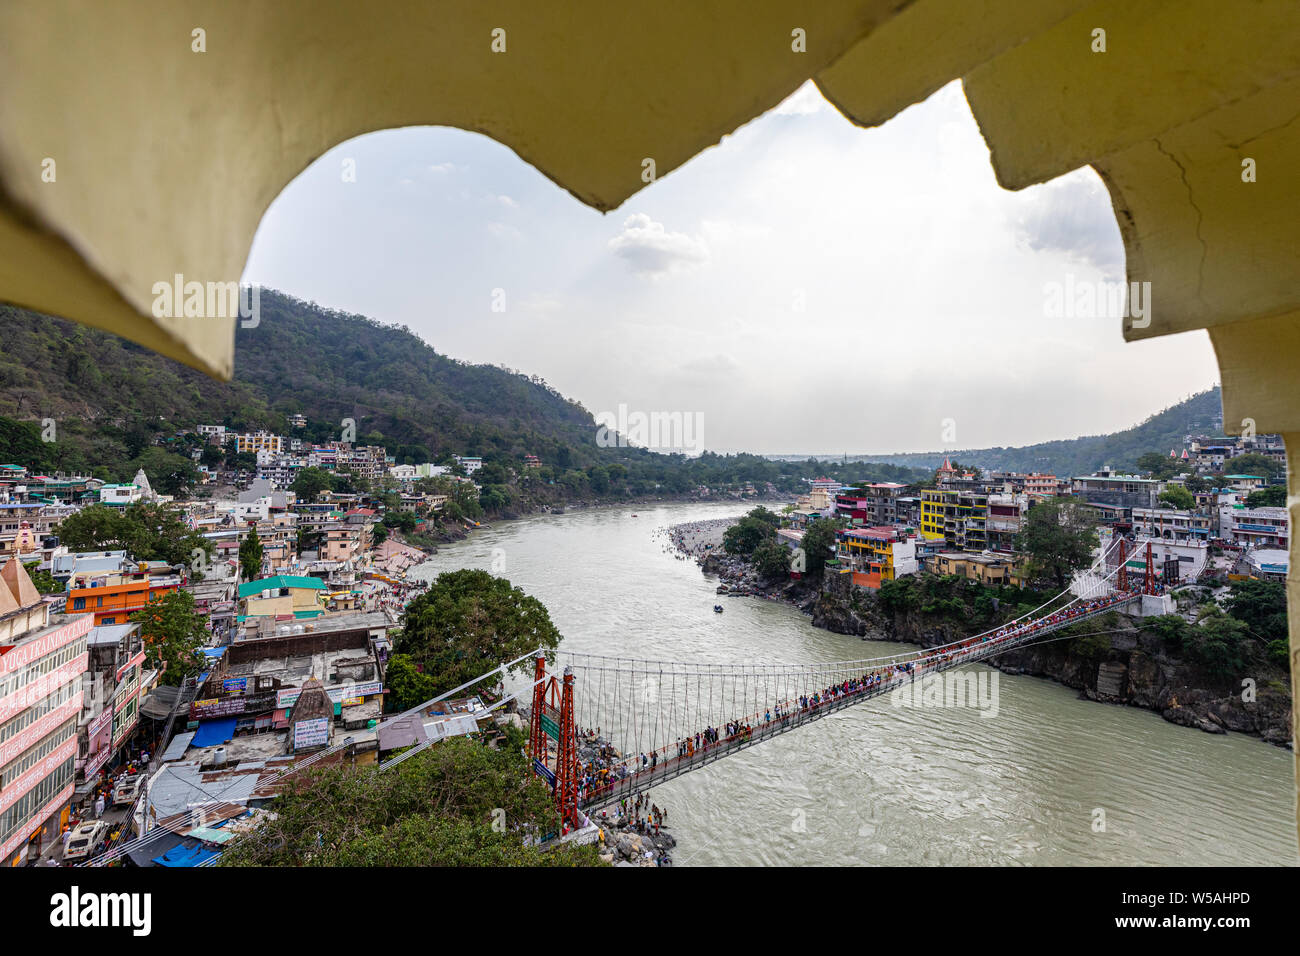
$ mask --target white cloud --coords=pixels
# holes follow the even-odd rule
[[[1019,197],[1022,210],[1015,224],[1018,239],[1034,251],[1064,252],[1069,258],[1099,269],[1108,281],[1121,281],[1124,276],[1124,258],[1122,240],[1106,188],[1091,168],[1085,168],[1024,191]]]
[[[772,112],[777,115],[788,116],[803,116],[815,114],[826,110],[829,105],[811,80],[808,80],[793,93],[778,105]]]
[[[662,276],[674,272],[689,270],[707,262],[710,253],[704,241],[679,232],[670,232],[659,222],[642,213],[635,213],[627,218],[619,235],[609,240],[608,245],[615,255],[625,260],[635,273],[645,276]]]

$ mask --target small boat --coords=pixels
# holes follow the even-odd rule
[[[723,613],[724,609],[722,605],[715,605],[713,609],[715,613]]]

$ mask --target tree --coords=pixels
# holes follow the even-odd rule
[[[543,604],[506,580],[478,569],[464,569],[440,574],[428,590],[407,605],[395,651],[409,656],[413,665],[433,680],[434,694],[451,689],[535,649],[554,650],[562,639]],[[511,667],[517,673],[529,673],[534,663],[527,658]]]
[[[315,467],[304,467],[298,471],[290,488],[300,501],[315,503],[322,492],[332,490],[335,486],[335,477],[329,472],[323,469]]]
[[[62,544],[74,551],[122,549],[138,561],[161,560],[171,565],[188,565],[198,577],[214,552],[214,544],[186,524],[180,510],[172,505],[140,502],[121,511],[104,505],[91,505],[64,519],[56,528]]]
[[[756,572],[764,579],[769,579],[789,576],[791,551],[776,540],[769,540],[763,542],[755,548],[750,557],[750,561]]]
[[[199,672],[200,664],[197,652],[207,641],[206,617],[196,610],[193,596],[187,591],[174,591],[155,598],[130,616],[131,621],[140,624],[148,667],[162,670],[161,683],[177,687],[186,677]]]
[[[1285,641],[1288,636],[1288,623],[1285,585],[1281,582],[1249,579],[1232,583],[1229,587],[1229,594],[1224,603],[1225,608],[1231,616],[1245,624],[1257,638],[1265,642],[1280,640]]]
[[[1272,458],[1259,453],[1252,452],[1234,458],[1227,462],[1225,467],[1231,469],[1234,474],[1247,474],[1265,477],[1272,477],[1284,471],[1286,466]]]
[[[57,581],[49,570],[33,569],[29,571],[29,576],[33,584],[41,594],[49,594],[61,592],[66,588]]]
[[[151,486],[158,492],[168,495],[180,494],[197,484],[199,473],[192,460],[188,457],[168,452],[158,447],[150,447],[145,449],[128,464],[124,472],[133,475],[142,469],[149,478]]]
[[[1208,481],[1200,475],[1189,475],[1184,482],[1184,487],[1190,492],[1194,494],[1201,493],[1208,491],[1211,487]]]
[[[1246,496],[1246,505],[1251,508],[1266,507],[1285,507],[1287,502],[1287,488],[1282,485],[1274,485],[1251,492]]]
[[[1186,489],[1177,485],[1171,485],[1159,494],[1159,501],[1177,510],[1193,510],[1196,505],[1193,495]]]
[[[546,785],[533,773],[518,744],[492,749],[470,739],[452,738],[426,750],[382,773],[372,766],[339,765],[306,771],[291,779],[251,831],[228,844],[219,864],[225,866],[545,866],[600,865],[595,847],[556,846],[543,853],[533,842],[559,831],[559,818]]]
[[[257,534],[257,530],[255,526],[249,528],[247,536],[240,542],[239,551],[239,560],[241,572],[247,581],[256,580],[261,574],[264,549]]]
[[[805,575],[815,580],[820,579],[825,565],[830,557],[836,542],[836,533],[838,529],[836,522],[830,519],[823,518],[812,521],[807,527],[801,542],[805,563]]]
[[[1157,451],[1149,451],[1137,457],[1137,466],[1139,470],[1149,473],[1158,480],[1165,480],[1174,476],[1182,470],[1183,465],[1180,459],[1170,457]]]
[[[1029,554],[1031,571],[1034,575],[1047,577],[1054,581],[1058,589],[1064,590],[1074,572],[1090,565],[1098,542],[1097,534],[1086,511],[1076,503],[1064,498],[1055,498],[1039,504],[1029,510],[1022,531],[1016,540],[1016,549]]]
[[[760,544],[774,539],[776,523],[772,523],[754,512],[762,511],[776,519],[777,517],[763,508],[759,508],[741,518],[738,522],[728,527],[723,533],[723,546],[729,555],[750,556]]]

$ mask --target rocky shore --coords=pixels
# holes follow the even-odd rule
[[[1091,635],[1085,640],[1065,640],[1013,649],[987,662],[1005,673],[1046,678],[1079,691],[1081,699],[1153,710],[1172,723],[1216,734],[1232,731],[1248,734],[1279,746],[1292,747],[1291,694],[1280,675],[1260,675],[1246,692],[1239,682],[1226,684],[1173,653],[1155,633],[1137,630],[1138,618],[1118,612],[1116,629],[1134,628],[1120,633]],[[798,581],[776,584],[759,580],[747,562],[716,550],[697,560],[704,574],[718,577],[720,593],[761,597],[786,603],[810,615],[813,626],[867,640],[880,640],[934,647],[970,636],[978,629],[949,618],[914,612],[892,615],[881,608],[876,592],[853,587],[843,576],[828,574],[820,585]]]

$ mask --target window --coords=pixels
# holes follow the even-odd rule
[[[85,597],[81,598],[75,598],[73,601],[73,610],[85,610]]]

